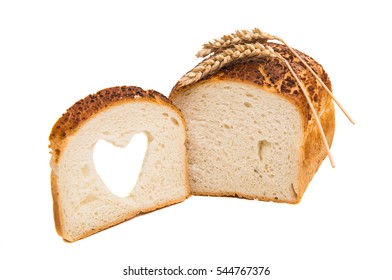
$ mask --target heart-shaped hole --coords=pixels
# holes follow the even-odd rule
[[[93,156],[96,170],[102,180],[113,194],[119,197],[127,197],[133,190],[138,180],[148,146],[148,139],[145,133],[139,133],[134,135],[126,147],[118,147],[105,140],[100,140],[96,143]]]

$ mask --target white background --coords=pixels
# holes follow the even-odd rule
[[[270,266],[271,275],[264,279],[392,279],[391,202],[392,188],[391,175],[391,64],[390,13],[385,1],[197,1],[0,1],[0,8],[0,188],[0,279],[71,279],[124,279],[132,277],[122,275],[122,268],[146,266],[151,268],[174,267],[215,269],[219,266]],[[152,88],[167,95],[178,79],[198,62],[194,56],[204,42],[239,29],[249,29],[256,27],[283,38],[294,47],[300,49],[322,63],[332,80],[334,92],[357,122],[353,127],[337,109],[337,127],[332,151],[337,167],[333,170],[326,159],[314,178],[300,204],[290,205],[226,198],[191,197],[183,203],[141,216],[75,243],[65,243],[55,232],[52,213],[52,202],[50,190],[48,136],[55,121],[76,101],[103,88],[121,85],[136,85],[147,89]],[[190,279],[239,279],[235,277],[215,276],[212,272],[206,277],[186,277]],[[257,279],[248,275],[240,279]],[[161,279],[150,276],[145,279]]]

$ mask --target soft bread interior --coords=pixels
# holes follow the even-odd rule
[[[299,112],[292,103],[276,94],[269,93],[254,85],[234,81],[208,80],[194,85],[183,91],[172,100],[174,104],[180,108],[187,123],[188,131],[187,145],[189,161],[189,179],[192,193],[206,195],[233,195],[250,198],[291,202],[296,201],[298,190],[298,181],[300,150],[303,137],[302,120]]]
[[[125,102],[119,105],[114,105],[92,117],[69,139],[57,165],[52,164],[53,174],[57,180],[57,187],[59,194],[60,216],[63,217],[61,223],[64,238],[71,241],[75,240],[89,232],[94,232],[123,221],[141,212],[147,212],[183,200],[189,193],[186,178],[185,129],[184,124],[179,114],[168,106],[164,106],[151,102]],[[96,171],[93,159],[93,153],[96,142],[102,139],[124,148],[130,141],[133,135],[141,132],[145,133],[148,138],[148,146],[138,180],[131,194],[126,197],[117,197],[107,188]]]

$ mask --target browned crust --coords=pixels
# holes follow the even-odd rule
[[[51,173],[51,190],[53,202],[53,214],[54,216],[55,228],[57,232],[60,236],[63,236],[63,222],[62,217],[60,214],[61,210],[61,206],[59,196],[58,186],[57,182],[57,178],[53,171]]]
[[[323,143],[320,132],[314,123],[307,127],[301,151],[299,174],[299,192],[295,203],[300,202],[305,191],[316,172],[327,155],[327,152]],[[319,115],[320,121],[328,143],[330,147],[332,145],[335,129],[335,111],[332,98],[327,98],[324,111]]]
[[[157,91],[151,90],[144,90],[138,87],[132,86],[123,86],[117,87],[107,88],[97,92],[96,94],[91,94],[72,105],[58,120],[54,125],[50,134],[49,139],[50,143],[49,147],[52,151],[53,161],[57,163],[66,140],[69,136],[75,133],[81,126],[81,125],[91,117],[105,109],[122,102],[137,101],[148,101],[169,106],[176,111],[182,116],[180,110],[171,103],[169,99]]]
[[[160,93],[153,90],[144,90],[138,87],[130,86],[122,86],[103,89],[80,100],[70,107],[58,120],[53,127],[49,137],[53,167],[58,163],[61,154],[65,147],[68,137],[74,135],[83,124],[96,114],[113,106],[118,105],[124,102],[151,102],[168,107],[177,112],[180,117],[184,127],[184,137],[186,140],[186,123],[180,110],[172,104],[170,100]],[[190,189],[188,171],[188,161],[185,159],[185,180],[187,192],[184,196],[177,199],[173,199],[169,201],[141,211],[136,211],[131,213],[102,227],[89,230],[82,235],[76,238],[71,238],[65,235],[63,228],[62,206],[58,188],[57,177],[52,170],[51,175],[51,188],[53,203],[53,210],[56,232],[67,241],[72,242],[79,240],[106,229],[128,220],[140,214],[149,212],[181,202],[190,196]],[[187,150],[184,148],[184,155],[187,160]]]
[[[270,58],[250,58],[234,62],[214,73],[205,77],[198,82],[182,87],[178,82],[174,87],[168,99],[174,100],[181,94],[188,89],[199,83],[207,82],[212,82],[215,80],[228,80],[254,84],[259,87],[268,92],[282,96],[292,103],[297,109],[302,117],[302,120],[304,132],[303,145],[301,146],[298,190],[295,201],[277,201],[281,202],[298,203],[301,199],[310,181],[326,156],[327,152],[323,144],[320,132],[316,126],[315,121],[305,97],[288,68],[281,60]],[[265,43],[271,47],[289,62],[294,71],[303,83],[308,92],[314,107],[319,117],[328,142],[331,146],[335,128],[334,107],[332,100],[328,93],[300,61],[297,57],[293,55],[287,47],[281,44],[271,43]],[[322,80],[332,92],[331,83],[327,74],[321,65],[308,55],[296,50],[296,51]],[[248,197],[239,193],[221,194],[225,196],[238,196],[252,199],[269,200],[262,197]],[[202,195],[220,195],[220,194],[207,193],[196,193]]]

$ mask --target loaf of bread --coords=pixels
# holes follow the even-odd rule
[[[319,119],[329,145],[331,145],[335,129],[334,106],[332,98],[304,65],[285,45],[264,40],[262,51],[276,54],[268,56],[250,56],[227,63],[225,55],[240,56],[245,49],[249,49],[249,53],[254,52],[259,45],[253,46],[244,45],[213,59],[199,65],[186,75],[196,81],[186,84],[178,82],[168,98],[182,111],[187,123],[187,145],[189,161],[189,178],[191,193],[199,195],[224,196],[232,196],[269,201],[296,203],[300,201],[310,181],[327,154],[327,150],[322,138],[322,131],[317,127],[315,117],[303,92],[294,76],[282,59],[277,59],[276,56],[284,58],[300,79],[307,91]],[[322,66],[309,56],[297,51],[300,56],[331,90],[331,83]],[[211,71],[220,63],[228,64],[216,71]],[[222,40],[216,44],[222,47],[226,43]]]
[[[137,87],[127,87],[123,86],[105,89],[95,94],[90,95],[74,104],[54,125],[49,138],[51,151],[51,178],[55,223],[57,231],[65,240],[75,241],[129,219],[140,213],[144,213],[182,201],[189,195],[189,189],[187,167],[185,123],[181,113],[166,97],[155,91],[151,90],[145,91]],[[148,147],[138,180],[132,192],[127,197],[119,197],[113,194],[101,179],[94,166],[93,155],[94,148],[97,141],[103,139],[119,147],[125,147],[134,135],[142,132],[148,137]]]

